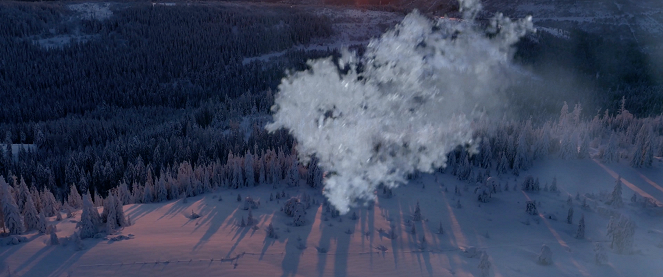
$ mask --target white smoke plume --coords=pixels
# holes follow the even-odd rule
[[[346,213],[353,204],[375,198],[375,189],[381,184],[393,188],[404,182],[405,175],[416,170],[428,172],[445,165],[447,153],[459,145],[472,145],[472,122],[486,111],[500,108],[498,93],[508,85],[512,44],[532,28],[531,17],[514,23],[498,13],[486,30],[473,21],[480,8],[478,0],[464,0],[461,6],[465,18],[461,20],[431,19],[415,11],[407,16],[396,27],[370,42],[364,55],[360,57],[344,49],[337,64],[330,58],[308,61],[309,69],[291,74],[283,79],[275,100],[273,122],[266,127],[271,131],[286,127],[296,139],[300,159],[306,162],[312,154],[319,158],[319,164],[327,173],[324,192],[332,204],[342,213]]]

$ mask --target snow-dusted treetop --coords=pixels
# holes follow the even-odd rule
[[[498,13],[487,30],[482,30],[472,19],[480,7],[477,0],[464,0],[462,6],[466,18],[462,21],[432,20],[415,11],[407,16],[396,27],[370,42],[362,58],[344,49],[337,64],[330,58],[308,61],[309,70],[292,73],[283,79],[275,100],[273,123],[266,127],[271,131],[286,127],[297,140],[300,159],[306,163],[313,153],[318,157],[320,166],[328,172],[324,191],[331,203],[344,214],[355,201],[373,199],[373,192],[380,183],[393,188],[402,182],[404,175],[415,170],[428,172],[445,164],[447,153],[458,145],[473,145],[471,122],[482,114],[478,111],[490,111],[500,108],[498,93],[507,85],[510,74],[511,45],[532,28],[531,17],[515,23]]]

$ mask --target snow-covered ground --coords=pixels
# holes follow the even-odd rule
[[[624,164],[603,165],[593,160],[543,160],[518,177],[512,175],[496,177],[502,188],[487,204],[478,202],[471,186],[449,174],[424,175],[395,190],[393,198],[385,198],[380,191],[375,208],[357,208],[335,219],[319,203],[324,200],[319,193],[303,184],[296,188],[262,186],[249,189],[226,190],[187,199],[154,204],[127,205],[123,208],[134,224],[105,239],[84,239],[85,250],[75,251],[72,246],[48,246],[48,237],[28,232],[28,243],[0,247],[0,268],[2,276],[187,276],[193,274],[200,276],[480,276],[478,252],[485,251],[492,265],[490,276],[654,276],[663,271],[663,222],[663,207],[642,208],[642,196],[649,196],[663,203],[663,163],[659,159],[651,169],[634,169]],[[634,254],[620,255],[611,250],[606,231],[610,215],[616,212],[628,214],[636,223]],[[306,213],[307,224],[297,227],[288,225],[293,220],[280,211],[285,199],[269,201],[269,195],[278,191],[292,196],[311,195],[317,200]],[[624,208],[612,209],[600,200],[601,194],[611,192],[617,175],[622,176]],[[538,178],[542,186],[551,184],[555,176],[560,192],[523,192],[519,186],[528,174]],[[238,194],[260,199],[263,205],[251,211],[257,223],[255,228],[238,226],[249,214],[237,200]],[[58,228],[57,235],[61,238],[73,234],[78,217],[59,221],[48,220]],[[553,265],[540,265],[536,260],[544,243],[552,250]],[[607,264],[595,264],[594,243],[602,243],[607,249]],[[580,215],[586,217],[586,239],[575,239]],[[538,206],[538,216],[525,213],[526,200],[534,200]],[[566,222],[569,194],[575,213],[572,225]],[[418,200],[424,220],[412,223],[412,217]],[[279,238],[268,238],[266,228],[272,222]],[[394,240],[388,236],[392,227],[397,236]],[[635,192],[638,203],[628,201]],[[122,234],[129,239],[111,240]],[[192,219],[191,212],[199,214],[200,218]],[[456,186],[460,191],[460,197],[454,194]],[[586,194],[587,207],[581,207]],[[445,233],[438,234],[440,223]],[[422,237],[426,238],[426,247],[422,246]],[[581,201],[574,198],[579,192]],[[410,233],[414,223],[415,234]],[[508,182],[509,190],[503,191]]]

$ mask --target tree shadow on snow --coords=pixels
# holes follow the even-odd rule
[[[101,239],[87,239],[83,241],[85,249],[77,251],[73,249],[75,246],[70,242],[68,245],[46,246],[21,265],[18,267],[22,269],[32,266],[29,270],[21,276],[59,276],[68,273],[72,273],[74,270],[70,267],[75,263],[86,253],[95,246],[101,242]]]

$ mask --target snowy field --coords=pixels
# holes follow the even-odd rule
[[[184,276],[193,272],[201,276],[480,276],[479,255],[484,250],[491,264],[492,276],[654,276],[663,270],[663,228],[661,207],[643,207],[642,196],[650,196],[660,203],[663,198],[663,164],[659,159],[651,169],[634,169],[624,164],[603,165],[595,160],[543,160],[518,177],[510,175],[496,178],[501,187],[488,203],[478,202],[471,186],[449,174],[424,175],[393,191],[394,197],[386,198],[380,191],[376,206],[352,209],[348,214],[334,217],[321,205],[323,198],[320,193],[304,185],[294,188],[264,186],[251,189],[224,190],[183,200],[154,204],[125,205],[124,210],[134,224],[102,239],[84,239],[84,250],[75,251],[73,246],[48,246],[48,237],[34,232],[25,234],[29,242],[0,248],[0,265],[3,276]],[[636,223],[634,253],[622,255],[611,251],[606,229],[612,212],[628,214]],[[291,226],[292,219],[281,211],[285,199],[269,201],[270,195],[279,192],[292,196],[310,195],[314,200],[305,217],[308,222],[303,226]],[[622,176],[624,208],[614,209],[600,201],[601,195],[612,192],[617,174]],[[521,184],[527,175],[535,176],[546,189],[556,176],[559,192],[526,192],[521,190]],[[254,227],[240,227],[249,214],[237,200],[238,194],[261,200],[261,206],[251,211],[256,222]],[[80,210],[75,217],[58,221],[49,217],[50,224],[56,224],[59,238],[73,234]],[[552,265],[541,265],[537,261],[543,243],[552,249]],[[601,243],[606,249],[607,260],[603,265],[595,262],[595,243]],[[586,234],[584,239],[575,238],[581,214],[586,220]],[[532,199],[538,204],[538,215],[525,213],[526,201]],[[417,201],[421,208],[422,221],[412,221]],[[573,225],[567,223],[567,212],[571,205],[574,209]],[[278,238],[269,238],[266,230],[271,222]],[[629,200],[635,192],[637,201],[633,203]],[[192,212],[199,214],[199,218],[191,218]],[[456,186],[462,195],[455,195]]]

